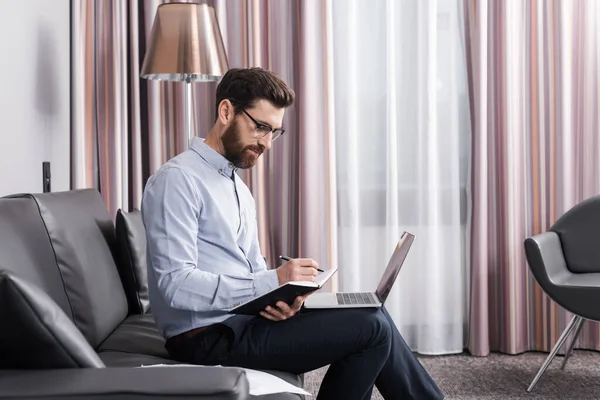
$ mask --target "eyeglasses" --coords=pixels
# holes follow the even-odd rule
[[[272,128],[270,125],[256,121],[246,110],[242,109],[243,113],[256,125],[255,132],[255,137],[262,138],[266,136],[270,133],[272,133],[271,141],[274,141],[282,135],[286,130],[282,128]]]

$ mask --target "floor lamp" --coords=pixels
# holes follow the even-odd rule
[[[189,146],[192,138],[192,134],[191,83],[217,81],[228,70],[228,64],[223,42],[214,8],[206,4],[186,3],[166,3],[158,6],[152,28],[148,47],[144,59],[140,74],[142,78],[157,80],[185,82],[185,128]]]

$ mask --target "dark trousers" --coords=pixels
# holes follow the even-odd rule
[[[385,308],[373,309],[303,310],[289,320],[273,322],[260,317],[252,318],[240,316],[233,317],[223,323],[211,326],[190,340],[173,356],[182,362],[206,365],[234,366],[253,369],[276,370],[300,374],[330,365],[321,385],[317,399],[370,399],[375,384],[385,399],[443,399],[443,394],[404,341]]]

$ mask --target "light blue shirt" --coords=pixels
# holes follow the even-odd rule
[[[190,148],[167,162],[147,181],[142,199],[141,210],[147,236],[147,254],[149,301],[159,330],[167,338],[195,328],[223,321],[233,315],[224,311],[280,286],[275,270],[268,270],[259,246],[255,203],[251,193],[235,171],[233,164],[199,138],[194,138]]]

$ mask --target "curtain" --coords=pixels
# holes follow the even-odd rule
[[[253,169],[242,174],[257,201],[261,247],[270,264],[276,267],[278,254],[315,258],[323,267],[338,266],[339,270],[327,290],[374,290],[403,229],[417,237],[386,305],[411,348],[425,354],[458,353],[465,347],[467,277],[465,266],[466,192],[469,132],[467,90],[460,0],[395,1],[335,0],[217,0],[206,2],[215,7],[231,67],[260,65],[279,74],[297,92],[297,103],[286,112],[286,133]],[[119,208],[129,210],[139,207],[144,181],[166,161],[185,149],[183,83],[140,80],[139,73],[158,1],[97,2],[73,0],[73,98],[72,159],[73,188],[98,187],[113,216]],[[194,133],[203,138],[213,124],[215,83],[196,83],[193,89]]]
[[[327,3],[317,0],[300,1],[254,0],[215,0],[203,2],[215,7],[226,49],[230,67],[260,66],[274,71],[297,92],[297,103],[287,111],[284,121],[286,132],[252,170],[242,172],[242,178],[249,186],[257,201],[259,232],[262,250],[271,266],[278,266],[278,255],[312,257],[325,266],[334,264],[337,244],[335,235],[335,201],[329,188],[336,169],[328,167],[333,153],[332,142],[333,134],[325,107],[330,101],[326,64],[327,45],[324,21]],[[167,1],[151,0],[106,1],[72,0],[73,47],[72,112],[72,189],[93,187],[99,189],[112,215],[119,209],[139,209],[144,183],[163,163],[186,149],[186,135],[184,131],[184,85],[178,82],[163,82],[140,79],[139,75],[157,6]],[[194,83],[192,97],[194,135],[204,138],[214,123],[216,83]]]
[[[462,21],[462,3],[457,0],[410,0],[400,1],[334,0],[332,4],[333,81],[336,155],[336,187],[338,215],[339,279],[340,289],[346,291],[374,290],[403,231],[415,233],[415,240],[386,304],[389,311],[408,344],[413,350],[425,354],[459,353],[464,349],[466,337],[466,292],[467,284],[465,242],[467,200],[466,189],[469,155],[469,115]]]
[[[487,355],[491,350],[513,354],[531,350],[549,351],[572,316],[545,296],[529,272],[523,246],[525,238],[545,231],[566,211],[579,202],[600,192],[599,91],[599,85],[600,5],[596,0],[534,0],[480,1],[466,0],[464,9],[472,136],[472,162],[470,186],[469,256],[471,272],[469,334],[468,348],[474,355]],[[597,323],[586,323],[576,347],[600,350],[600,332]]]

